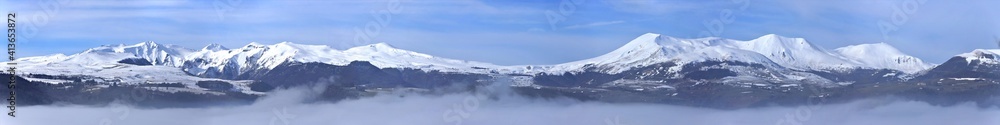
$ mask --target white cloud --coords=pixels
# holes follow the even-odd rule
[[[596,22],[586,24],[574,25],[565,27],[565,29],[575,29],[584,28],[601,26],[617,24],[626,23],[626,22],[622,20],[618,20],[616,21]]]
[[[715,10],[721,10],[720,7],[724,7],[727,5],[736,5],[733,3],[741,3],[745,1],[734,0],[712,1],[696,1],[674,0],[601,0],[606,4],[610,5],[612,9],[623,12],[648,15],[660,15],[687,14],[678,12],[690,11]],[[756,1],[754,0],[746,0],[749,1]]]
[[[948,107],[932,106],[922,102],[885,100],[884,98],[865,100],[842,104],[829,104],[810,107],[773,107],[732,110],[722,110],[655,104],[614,104],[595,102],[581,102],[563,99],[530,99],[504,93],[509,90],[496,90],[493,95],[477,94],[452,94],[440,96],[406,95],[407,93],[392,94],[328,104],[302,104],[298,102],[310,92],[296,89],[297,90],[280,91],[252,105],[229,107],[202,108],[140,109],[124,107],[38,106],[19,107],[17,118],[1,117],[0,121],[4,124],[97,124],[124,125],[209,125],[228,124],[251,125],[294,125],[341,124],[347,125],[362,124],[395,125],[440,125],[444,124],[479,125],[642,125],[669,124],[702,125],[755,124],[777,124],[781,122],[788,124],[823,125],[852,125],[895,124],[918,125],[963,124],[983,125],[1000,123],[995,117],[1000,115],[1000,108],[979,108],[972,104],[964,104]]]

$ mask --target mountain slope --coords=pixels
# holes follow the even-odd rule
[[[19,76],[36,83],[50,83],[45,91],[54,90],[66,93],[52,99],[66,99],[60,96],[77,97],[120,95],[114,92],[94,95],[93,91],[155,91],[181,104],[192,103],[187,99],[211,96],[255,97],[276,88],[309,84],[327,88],[319,97],[332,100],[361,97],[383,91],[406,90],[429,92],[450,91],[474,91],[476,86],[492,84],[499,80],[515,82],[511,86],[518,93],[545,97],[564,96],[585,100],[595,100],[611,102],[650,102],[710,107],[733,108],[753,106],[794,105],[816,98],[843,101],[885,95],[899,95],[945,104],[993,97],[992,92],[1000,92],[1000,50],[978,50],[956,56],[944,64],[936,66],[927,64],[916,58],[906,55],[887,44],[866,44],[843,47],[830,51],[815,46],[801,38],[789,38],[771,34],[747,41],[716,38],[683,39],[649,33],[642,35],[610,53],[593,58],[556,65],[498,66],[491,64],[442,58],[396,48],[384,43],[373,44],[340,50],[321,45],[304,45],[285,42],[269,45],[254,43],[238,48],[230,49],[217,44],[211,44],[196,50],[147,42],[131,45],[102,46],[71,55],[59,54],[18,59]],[[203,101],[217,98],[203,98]]]
[[[65,60],[66,62],[89,63],[93,64],[98,63],[105,63],[115,61],[115,62],[125,58],[130,58],[132,57],[145,59],[155,65],[177,66],[181,66],[184,60],[183,56],[194,50],[192,50],[174,45],[164,45],[158,44],[152,41],[131,45],[103,46],[90,49],[78,54],[72,55],[69,59]]]
[[[879,68],[879,67],[898,70],[910,73],[914,73],[931,68],[933,65],[925,63],[921,60],[915,57],[904,54],[895,48],[885,43],[878,43],[874,44],[864,44],[848,46],[835,49],[837,53],[847,58],[867,66]]]
[[[45,56],[21,58],[15,61],[22,64],[21,68],[30,73],[56,73],[61,74],[90,72],[117,66],[124,64],[165,66],[170,67],[177,67],[189,74],[203,77],[218,78],[233,78],[238,75],[254,71],[269,70],[283,64],[292,62],[303,63],[323,63],[332,65],[343,66],[356,61],[366,61],[379,68],[400,68],[421,69],[425,71],[433,71],[486,74],[500,67],[492,64],[443,58],[396,48],[384,43],[380,43],[355,47],[344,50],[337,50],[324,45],[304,45],[287,42],[283,42],[271,45],[264,45],[257,43],[251,43],[240,48],[229,49],[218,44],[210,44],[197,51],[174,45],[164,45],[149,41],[131,45],[106,45],[89,49],[83,52],[67,56],[60,54]],[[56,70],[52,67],[61,67]]]
[[[959,55],[957,55],[957,57],[961,57],[965,59],[966,61],[970,63],[977,62],[984,64],[1000,64],[1000,49],[977,49],[972,52],[968,53],[964,53]]]
[[[647,66],[652,64],[668,62],[676,63],[680,65],[694,62],[715,60],[716,61],[734,61],[767,64],[775,64],[781,67],[806,71],[841,71],[860,68],[877,69],[889,69],[914,72],[930,68],[929,64],[924,63],[918,59],[901,53],[897,50],[887,45],[865,45],[851,46],[839,49],[836,54],[829,52],[822,48],[815,46],[801,38],[789,38],[771,34],[747,41],[716,38],[682,39],[651,33],[647,33],[633,40],[621,47],[609,53],[593,58],[555,65],[543,70],[550,73],[565,72],[579,72],[592,67],[606,73],[618,73],[633,68]],[[888,52],[892,53],[865,53],[871,51]],[[901,63],[885,63],[899,59]],[[886,54],[877,56],[863,55],[865,54]]]
[[[944,63],[929,70],[921,77],[924,79],[936,80],[953,78],[951,79],[970,79],[989,78],[1000,79],[1000,49],[987,50],[983,49],[978,49],[971,52],[957,55]]]
[[[264,45],[257,43],[251,43],[240,48],[230,49],[217,44],[210,44],[197,51],[172,45],[161,45],[154,42],[147,42],[131,45],[101,46],[73,55],[57,55],[22,58],[17,61],[37,63],[62,63],[86,66],[97,66],[121,62],[148,63],[161,66],[178,67],[190,74],[206,77],[230,78],[247,72],[272,69],[279,65],[290,62],[310,63],[315,62],[342,66],[354,61],[366,61],[380,68],[407,68],[451,72],[487,74],[492,73],[508,74],[512,73],[531,74],[542,72],[548,73],[577,72],[588,70],[614,74],[636,68],[662,63],[673,63],[677,65],[669,70],[676,72],[685,64],[709,61],[727,61],[760,64],[769,68],[803,71],[848,71],[852,69],[889,69],[912,73],[924,70],[932,66],[914,57],[906,55],[886,44],[865,44],[838,48],[832,53],[801,38],[791,38],[770,34],[746,41],[716,38],[682,39],[647,32],[614,51],[594,58],[554,65],[542,66],[498,66],[492,64],[443,58],[396,48],[384,43],[380,43],[339,50],[322,45],[306,45],[283,42],[272,45]]]
[[[355,61],[367,61],[380,68],[407,68],[442,71],[447,72],[461,72],[486,73],[485,67],[497,67],[496,65],[485,63],[458,60],[436,57],[425,54],[395,48],[385,43],[380,43],[350,48],[343,51],[334,49],[324,45],[304,45],[287,42],[282,42],[272,45],[264,45],[253,43],[237,49],[223,50],[205,50],[193,53],[187,56],[188,61],[183,68],[187,72],[197,75],[207,75],[211,77],[217,77],[213,74],[233,76],[254,70],[267,70],[288,62],[310,63],[315,62],[343,66]]]

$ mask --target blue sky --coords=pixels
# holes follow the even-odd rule
[[[503,0],[372,0],[367,1],[343,0],[264,1],[248,0],[161,0],[145,1],[111,0],[3,0],[0,4],[1,10],[18,12],[19,56],[34,56],[61,53],[71,54],[104,44],[131,44],[147,41],[179,45],[196,49],[211,43],[218,43],[234,49],[252,42],[270,44],[287,41],[303,44],[324,44],[340,49],[379,42],[389,43],[395,47],[448,58],[485,62],[503,65],[554,64],[595,57],[613,50],[641,34],[650,32],[684,38],[715,36],[740,40],[748,40],[767,34],[805,38],[814,44],[830,50],[847,45],[885,42],[898,48],[905,53],[916,56],[932,63],[941,63],[954,55],[978,49],[991,49],[999,47],[994,41],[1000,27],[1000,0],[982,0],[945,1],[941,0]],[[370,41],[358,40],[357,28],[364,32],[368,28]]]

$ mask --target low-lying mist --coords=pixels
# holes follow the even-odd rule
[[[297,88],[276,91],[250,105],[229,107],[197,108],[147,109],[132,108],[125,106],[95,107],[71,106],[40,106],[18,107],[16,118],[3,117],[0,124],[23,125],[84,125],[88,124],[101,125],[669,125],[673,124],[684,125],[843,125],[934,125],[948,124],[979,125],[1000,124],[1000,108],[980,108],[971,103],[945,107],[933,106],[923,102],[893,100],[884,98],[863,100],[839,104],[824,104],[808,106],[755,108],[734,110],[722,110],[658,104],[633,104],[590,102],[581,102],[570,99],[539,99],[522,97],[511,93],[507,90],[493,89],[471,93],[458,93],[442,95],[423,95],[403,93],[380,94],[376,96],[342,101],[335,103],[301,103],[319,89],[313,88]]]

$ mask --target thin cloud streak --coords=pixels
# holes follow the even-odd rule
[[[565,27],[565,29],[575,29],[592,27],[603,26],[617,24],[625,23],[627,22],[620,20],[615,21],[600,22],[588,23],[590,24],[574,25]]]

